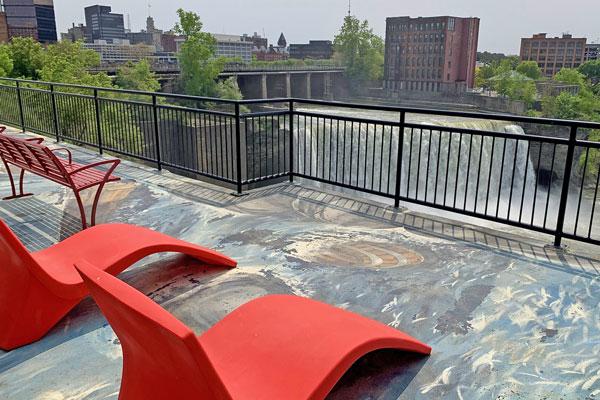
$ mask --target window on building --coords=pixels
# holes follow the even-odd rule
[[[449,18],[448,21],[448,30],[450,31],[454,31],[455,29],[455,18]]]

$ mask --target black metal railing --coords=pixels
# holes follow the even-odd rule
[[[557,246],[566,238],[600,245],[599,191],[600,167],[600,142],[585,139],[590,133],[600,129],[599,123],[535,118],[506,115],[445,111],[300,99],[278,99],[238,101],[19,80],[0,79],[0,121],[30,131],[55,137],[57,141],[67,141],[139,160],[234,187],[239,194],[249,186],[279,178],[302,178],[392,199],[397,208],[402,201],[553,235]]]

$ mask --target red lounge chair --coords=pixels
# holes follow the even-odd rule
[[[140,292],[85,262],[76,265],[92,295],[120,339],[124,361],[119,400],[171,399],[238,400],[323,399],[352,364],[367,353],[383,348],[398,349],[430,355],[430,347],[395,329],[358,315],[315,301],[290,295],[271,295],[250,302],[238,308],[198,338],[185,325]]]
[[[110,274],[116,275],[139,260],[151,254],[162,252],[177,252],[186,254],[209,264],[235,267],[235,261],[219,253],[145,228],[122,224],[99,225],[78,233],[67,239],[45,250],[29,253],[19,240],[5,223],[0,219],[0,349],[9,350],[34,342],[42,337],[88,294],[87,290],[80,276],[73,266],[76,260],[85,259]]]

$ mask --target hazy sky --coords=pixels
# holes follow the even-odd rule
[[[358,17],[369,21],[375,32],[383,36],[385,31],[385,18],[389,16],[431,16],[435,15],[474,16],[481,18],[479,50],[497,51],[517,54],[520,44],[520,38],[539,32],[546,32],[552,35],[568,32],[576,36],[588,37],[588,41],[600,41],[600,0],[352,0],[352,13]],[[271,42],[275,42],[281,32],[285,33],[288,43],[301,43],[313,39],[332,39],[339,29],[348,7],[348,0],[193,0],[152,0],[150,10],[158,28],[169,30],[176,21],[176,9],[181,8],[197,11],[209,32],[238,34],[264,31]],[[64,32],[73,23],[84,23],[83,7],[95,4],[94,0],[54,0],[58,31]],[[148,11],[148,0],[107,0],[99,4],[112,6],[114,12],[130,15],[132,30],[136,31],[144,27]]]

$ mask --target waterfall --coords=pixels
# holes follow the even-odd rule
[[[462,129],[489,132],[509,133],[517,136],[524,134],[522,127],[507,122],[499,121],[409,114],[407,118],[407,123],[434,126],[440,129],[405,128],[403,147],[400,195],[425,202],[513,220],[543,224],[546,203],[553,207],[557,196],[549,196],[546,188],[536,185],[536,160],[532,160],[529,141],[465,133],[451,132]],[[312,120],[300,118],[298,124],[297,140],[298,144],[298,169],[311,176],[360,188],[393,195],[395,191],[395,176],[399,131],[397,127],[373,124],[343,122],[324,116]],[[398,114],[376,111],[336,110],[336,117],[357,117],[380,121],[398,121]],[[310,109],[309,111],[318,113],[332,111]],[[532,219],[532,213],[535,203],[535,214]]]

